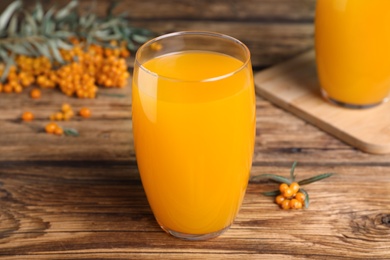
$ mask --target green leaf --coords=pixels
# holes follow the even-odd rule
[[[16,54],[27,55],[31,54],[29,52],[23,45],[14,43],[15,44],[4,43],[3,46],[8,50]]]
[[[43,34],[49,36],[54,33],[55,27],[55,22],[51,20],[46,20],[46,21],[43,26]]]
[[[31,32],[32,34],[36,34],[38,31],[38,26],[36,22],[31,14],[24,10],[23,12],[24,14],[24,19],[25,19],[24,21],[28,23],[28,24],[31,28]]]
[[[72,136],[76,137],[79,136],[79,133],[76,129],[72,128],[65,128],[64,130],[64,134],[67,136]]]
[[[33,12],[33,16],[36,21],[41,22],[42,22],[44,14],[43,6],[42,5],[40,1],[38,1],[37,0],[36,5]]]
[[[69,50],[73,49],[73,45],[70,44],[65,42],[65,41],[58,39],[56,41],[59,48],[67,50]]]
[[[333,173],[324,173],[313,177],[302,180],[297,183],[300,185],[305,185],[321,180],[329,177],[333,175]]]
[[[67,38],[71,37],[75,35],[75,33],[63,30],[59,30],[61,31],[56,31],[54,34],[56,37],[64,39],[69,39]]]
[[[280,191],[279,190],[275,190],[273,191],[263,192],[262,194],[266,196],[274,196],[272,197],[279,195],[280,193]]]
[[[296,167],[298,162],[296,161],[294,161],[291,168],[290,173],[290,179],[293,181],[295,181],[295,177],[296,175],[294,173]]]
[[[72,10],[73,9],[78,5],[78,1],[76,0],[72,0],[72,1],[68,3],[65,7],[62,8],[56,13],[55,18],[57,21],[63,19],[67,16],[69,15]]]
[[[144,43],[150,39],[151,38],[144,35],[134,34],[132,37],[133,40],[138,43],[142,43],[140,44]]]
[[[52,17],[56,10],[56,6],[55,5],[51,7],[45,14],[43,18],[43,24],[52,18]]]
[[[49,46],[51,50],[51,53],[54,55],[51,55],[55,58],[54,59],[61,63],[64,63],[64,61],[58,49],[58,45],[56,41],[57,40],[50,39],[48,42]]]
[[[56,10],[56,6],[54,5],[45,13],[43,18],[42,21],[40,28],[41,34],[46,35],[50,34],[50,29],[53,27],[49,24],[55,23],[54,22],[52,18],[52,17]]]
[[[98,25],[98,28],[101,30],[107,29],[113,26],[120,24],[120,19],[116,18],[114,19],[112,19],[106,22],[104,22]]]
[[[89,14],[86,18],[85,25],[84,23],[84,28],[87,28],[91,27],[94,23],[96,19],[96,15],[94,14]]]
[[[127,48],[131,51],[135,51],[137,49],[134,43],[129,38],[125,36],[124,39],[126,40],[127,44]]]
[[[305,208],[308,208],[309,206],[310,201],[308,192],[305,190],[301,188],[299,191],[303,193],[305,195],[305,199],[304,204]]]
[[[14,37],[17,32],[17,24],[18,20],[17,15],[13,15],[10,21],[7,32],[9,38],[10,37]]]
[[[47,44],[38,42],[39,41],[29,40],[29,41],[36,49],[40,54],[47,57],[51,59],[50,49],[49,48]]]
[[[279,183],[285,183],[289,185],[292,181],[289,179],[285,177],[273,174],[259,174],[261,175],[254,176],[250,179],[253,181],[258,181],[262,179],[269,179],[275,181]]]
[[[11,67],[14,63],[13,59],[14,57],[14,55],[9,56],[5,50],[1,48],[3,46],[0,46],[0,56],[5,63],[6,65],[4,70],[0,78],[0,81],[4,83],[9,73]]]
[[[22,6],[22,1],[20,0],[18,0],[13,2],[9,5],[7,7],[0,16],[0,31],[3,31],[6,27],[10,19],[14,12]]]
[[[29,41],[25,41],[21,42],[21,43],[29,53],[29,55],[38,56],[39,56],[39,52],[34,48]]]

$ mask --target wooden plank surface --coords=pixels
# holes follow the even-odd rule
[[[167,1],[153,0],[143,1],[128,0],[120,2],[114,12],[119,13],[125,12],[132,26],[147,28],[159,34],[175,31],[186,30],[202,30],[215,31],[236,37],[248,45],[252,54],[252,63],[255,68],[264,68],[288,59],[313,47],[313,21],[315,5],[315,0],[244,0],[240,1],[206,0],[171,0]],[[110,1],[82,0],[79,5],[79,13],[93,12],[100,16],[103,16]],[[59,7],[64,6],[69,0],[45,0],[41,1],[47,9],[54,5]],[[26,9],[35,7],[35,1],[23,1]],[[12,0],[1,0],[0,5],[0,10],[4,9]]]
[[[306,187],[311,196],[310,209],[298,211],[284,211],[277,208],[271,198],[262,196],[261,192],[275,188],[275,184],[266,182],[250,184],[241,210],[232,228],[219,238],[204,242],[187,242],[170,237],[159,228],[147,203],[138,174],[131,137],[130,93],[128,87],[123,92],[125,99],[103,96],[88,102],[94,116],[86,120],[77,119],[63,124],[77,128],[81,135],[77,137],[58,137],[48,135],[42,132],[46,117],[62,101],[62,94],[50,92],[44,94],[41,100],[32,102],[26,95],[0,95],[0,103],[3,116],[1,122],[3,133],[0,137],[0,206],[0,256],[10,259],[51,259],[99,258],[114,259],[206,259],[212,258],[285,259],[289,258],[332,259],[342,255],[359,259],[385,259],[389,257],[390,239],[389,222],[390,170],[389,156],[373,156],[356,150],[288,113],[275,107],[259,97],[257,101],[257,135],[252,174],[269,173],[288,175],[290,164],[295,160],[300,161],[297,171],[299,178],[305,178],[319,173],[332,171],[338,173],[333,178]],[[21,123],[17,119],[22,110],[16,99],[25,104],[24,108],[40,112],[40,119],[31,123]],[[84,101],[67,98],[76,109]]]
[[[390,119],[387,115],[390,108],[390,103],[386,103],[373,108],[360,110],[344,108],[326,102],[321,96],[319,84],[316,71],[315,56],[314,49],[286,62],[282,63],[269,69],[258,72],[255,76],[256,89],[259,94],[283,108],[297,115],[346,142],[366,152],[377,154],[385,154],[390,153]]]
[[[329,179],[307,186],[312,201],[308,210],[286,211],[280,210],[269,197],[262,196],[261,192],[274,189],[276,184],[269,182],[250,182],[241,210],[232,228],[219,238],[203,242],[191,242],[179,240],[165,234],[158,226],[147,203],[137,170],[132,139],[131,116],[131,93],[128,87],[122,90],[101,89],[101,92],[124,94],[122,98],[103,95],[94,100],[81,100],[67,97],[56,91],[44,90],[41,100],[33,100],[28,97],[28,89],[21,94],[0,95],[0,259],[304,259],[390,259],[390,155],[371,155],[355,149],[312,125],[277,107],[261,97],[257,97],[257,132],[252,174],[271,173],[288,176],[292,161],[299,161],[296,171],[299,179],[325,172],[338,173]],[[244,37],[247,44],[253,47],[252,54],[258,68],[266,67],[292,57],[311,47],[313,9],[314,1],[285,0],[231,1],[125,1],[133,13],[132,22],[147,25],[159,32],[203,26]],[[76,128],[80,133],[80,137],[58,137],[45,134],[43,128],[52,112],[58,110],[62,102],[68,102],[76,109],[86,105],[92,109],[92,117],[84,120],[78,117],[61,125]],[[36,113],[37,119],[30,123],[22,123],[19,119],[24,109]],[[310,8],[299,8],[303,2],[310,3]],[[96,1],[100,10],[103,1]],[[79,1],[87,6],[91,1]]]

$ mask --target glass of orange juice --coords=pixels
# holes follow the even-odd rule
[[[336,104],[353,108],[365,108],[374,106],[386,101],[390,90],[390,0],[317,0],[315,23],[315,44],[317,69],[323,96],[330,101]]]
[[[132,112],[134,143],[138,167],[145,192],[149,203],[156,219],[163,230],[176,237],[189,240],[203,240],[216,237],[229,228],[238,212],[245,193],[251,168],[254,144],[255,128],[255,99],[253,78],[249,50],[243,43],[229,36],[210,32],[178,32],[158,37],[146,43],[137,51],[133,75],[132,96]]]

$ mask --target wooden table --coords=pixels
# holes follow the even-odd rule
[[[299,259],[390,259],[390,155],[370,155],[355,149],[289,113],[280,109],[261,97],[257,97],[257,132],[252,174],[271,173],[288,176],[292,161],[299,161],[296,171],[299,179],[325,172],[336,172],[335,177],[307,186],[311,199],[310,208],[303,210],[283,211],[269,198],[260,193],[277,187],[272,182],[250,182],[240,213],[230,229],[217,239],[201,242],[188,242],[171,237],[162,231],[155,221],[146,199],[140,180],[134,155],[131,121],[131,88],[121,90],[101,90],[102,95],[93,100],[70,99],[56,91],[46,90],[40,100],[30,100],[26,91],[20,95],[0,95],[0,258],[7,259]],[[171,30],[207,28],[240,37],[253,49],[253,58],[256,70],[282,61],[312,47],[312,22],[314,1],[268,0],[234,2],[220,1],[169,1],[162,3],[155,1],[125,1],[134,7],[131,19],[138,25],[148,27],[160,33]],[[90,119],[76,118],[61,125],[77,129],[81,135],[77,137],[58,137],[44,133],[43,128],[48,121],[48,115],[57,110],[66,101],[76,109],[86,105],[93,111]],[[19,119],[23,110],[32,110],[37,117],[33,122],[25,123]],[[161,8],[146,9],[154,4]],[[171,12],[173,4],[179,11]],[[114,92],[124,97],[113,96]]]

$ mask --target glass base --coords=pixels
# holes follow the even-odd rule
[[[321,88],[321,93],[324,99],[329,102],[335,105],[340,106],[345,108],[356,109],[365,109],[374,107],[379,105],[388,101],[389,98],[387,97],[381,101],[377,103],[371,104],[360,105],[356,104],[352,104],[339,101],[336,100],[328,96],[326,92],[322,89]]]
[[[219,236],[223,233],[230,228],[230,225],[221,230],[212,233],[202,234],[191,234],[183,233],[175,231],[169,229],[164,227],[165,226],[160,225],[160,226],[164,231],[173,236],[180,239],[194,241],[198,241],[211,239]]]

